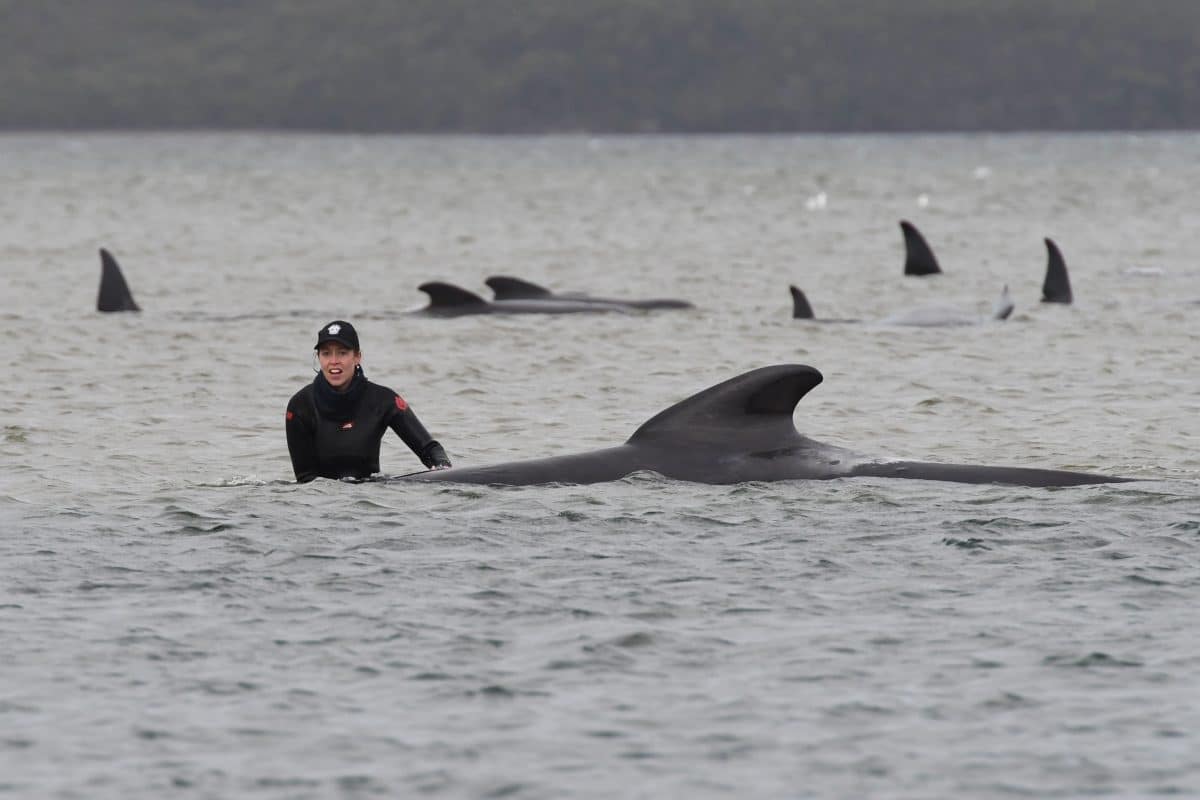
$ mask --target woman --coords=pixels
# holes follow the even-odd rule
[[[300,390],[289,401],[286,413],[287,442],[297,481],[303,483],[319,477],[364,479],[380,471],[379,460],[380,443],[386,428],[393,429],[429,469],[449,468],[451,464],[442,446],[432,438],[403,398],[387,387],[370,382],[363,374],[358,335],[350,323],[338,320],[325,325],[319,332],[315,348],[320,369],[313,382]]]

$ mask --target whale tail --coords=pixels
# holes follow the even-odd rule
[[[116,260],[108,250],[101,248],[99,252],[101,260],[102,272],[96,309],[100,312],[140,311],[141,309],[134,300],[120,268]]]
[[[900,224],[904,237],[906,255],[904,269],[904,274],[920,276],[943,273],[935,256],[922,234],[909,221],[901,221]]]
[[[1004,284],[1001,295],[994,303],[993,308],[992,318],[996,320],[1005,320],[1009,318],[1016,307],[1010,295],[1008,284]]]
[[[484,283],[491,288],[496,300],[549,298],[553,294],[549,289],[534,283],[517,278],[506,276],[489,276]]]
[[[803,291],[794,285],[790,285],[790,290],[793,302],[793,319],[814,319],[815,315],[807,298]]]
[[[1048,258],[1042,293],[1042,302],[1068,304],[1073,303],[1073,296],[1065,260],[1056,244],[1049,238],[1045,238]]]
[[[848,474],[859,477],[904,478],[975,484],[994,484],[1036,487],[1060,487],[1129,482],[1134,479],[1091,473],[1041,468],[950,464],[910,461],[878,461],[855,465]]]

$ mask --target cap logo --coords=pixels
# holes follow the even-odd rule
[[[327,333],[330,335],[336,335],[341,331],[341,326],[337,324],[331,324],[327,329]]]

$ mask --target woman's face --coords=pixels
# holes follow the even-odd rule
[[[327,382],[336,390],[345,389],[355,374],[355,369],[361,362],[361,352],[353,350],[346,346],[337,342],[325,342],[317,351],[320,368]]]

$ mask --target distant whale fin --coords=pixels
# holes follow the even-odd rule
[[[418,289],[430,296],[430,307],[450,307],[474,305],[486,305],[486,301],[478,295],[460,287],[447,283],[434,281],[421,284]]]
[[[496,300],[527,299],[550,297],[553,293],[548,289],[537,284],[517,278],[505,276],[490,276],[484,282],[492,289]]]
[[[998,320],[1007,320],[1014,310],[1015,306],[1010,294],[1008,285],[1004,284],[1001,295],[995,302],[993,306],[993,319]]]
[[[738,441],[741,448],[770,450],[798,437],[792,418],[797,402],[824,379],[819,371],[807,365],[776,365],[753,370],[702,391],[664,410],[643,424],[628,440],[630,444],[641,441],[669,439],[674,443],[686,443],[694,445],[717,444]]]
[[[1070,304],[1074,301],[1065,260],[1056,244],[1050,238],[1045,238],[1048,256],[1047,268],[1043,285],[1043,292],[1042,301],[1055,303]]]
[[[904,236],[906,256],[904,268],[904,274],[921,276],[933,274],[938,274],[942,272],[937,260],[922,234],[909,221],[901,221],[900,225]]]
[[[99,250],[101,260],[102,272],[96,309],[100,312],[140,311],[140,307],[135,302],[116,259],[105,248]]]
[[[794,285],[789,286],[793,301],[793,319],[814,319],[815,315],[803,291]]]

